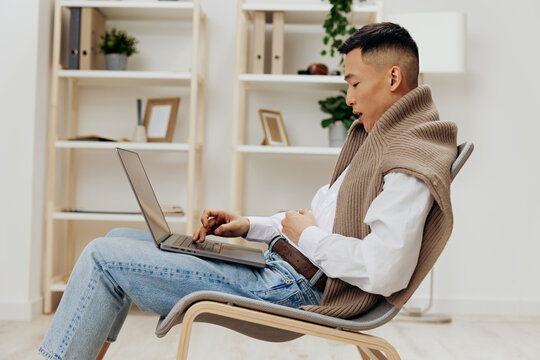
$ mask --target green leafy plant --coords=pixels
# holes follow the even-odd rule
[[[318,101],[320,108],[323,112],[331,115],[331,117],[321,121],[321,126],[324,128],[328,127],[335,122],[342,121],[348,130],[356,119],[352,107],[348,106],[346,102],[346,91],[341,89],[342,95],[327,97],[326,99]]]
[[[110,28],[101,38],[101,43],[99,44],[100,48],[103,53],[108,54],[114,53],[127,55],[128,57],[137,52],[136,45],[139,41],[132,36],[130,36],[125,30],[118,30],[115,28]]]
[[[328,54],[332,57],[334,57],[338,48],[343,42],[345,37],[352,34],[356,31],[355,27],[350,24],[347,16],[351,11],[353,0],[328,0],[332,6],[324,22],[323,26],[325,30],[325,35],[323,38],[323,43],[325,47],[330,47],[328,52],[326,48],[321,51],[321,55],[324,56]],[[340,65],[343,65],[343,56],[340,60]],[[363,2],[367,0],[359,0],[359,2]]]

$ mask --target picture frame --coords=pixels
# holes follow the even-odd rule
[[[278,111],[262,109],[258,110],[262,126],[265,136],[263,143],[263,145],[278,146],[289,146],[289,142],[287,134],[282,117],[281,113]]]
[[[148,142],[172,142],[180,101],[180,97],[173,97],[171,98],[159,98],[147,99],[143,124],[145,128]]]

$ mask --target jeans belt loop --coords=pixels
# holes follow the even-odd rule
[[[323,271],[320,269],[318,269],[318,270],[315,274],[309,281],[309,286],[311,287],[315,287],[316,284],[319,279],[324,275],[325,275]]]
[[[273,251],[272,249],[274,245],[281,237],[282,236],[278,235],[273,238],[272,239],[269,244],[268,249],[271,253]]]

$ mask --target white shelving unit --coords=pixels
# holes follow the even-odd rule
[[[143,222],[145,221],[142,215],[134,214],[120,214],[98,213],[87,213],[73,212],[57,211],[53,213],[53,220],[69,220],[92,221],[103,221],[126,222]],[[167,221],[170,223],[182,224],[187,222],[187,218],[184,216],[166,216]]]
[[[147,71],[117,71],[95,70],[60,70],[57,75],[61,78],[78,80],[79,85],[107,85],[114,84],[115,86],[122,85],[156,85],[179,86],[190,86],[193,74],[189,73],[161,72]],[[199,85],[203,82],[199,77]]]
[[[156,20],[165,20],[190,21],[194,19],[194,15],[197,11],[200,15],[199,1],[159,2],[144,2],[135,0],[117,1],[112,0],[106,1],[93,1],[89,4],[87,0],[76,1],[72,0],[61,0],[61,6],[66,7],[87,7],[89,6],[99,8],[108,20],[135,20],[139,21]]]
[[[344,85],[344,81],[343,76],[334,76],[330,75],[326,76],[318,75],[309,75],[311,76],[287,74],[282,75],[262,74],[240,74],[238,78],[248,89],[258,89],[283,90],[284,86],[290,89],[297,89],[304,88],[307,86],[314,88],[329,90],[336,90],[343,89]]]
[[[269,154],[292,155],[306,155],[329,156],[337,156],[341,150],[340,148],[322,147],[285,146],[268,146],[246,145],[238,145],[236,148],[237,152],[241,153],[258,154]]]
[[[128,142],[86,141],[66,141],[59,140],[55,142],[56,148],[61,149],[61,148],[68,149],[79,149],[114,150],[117,146],[128,150],[139,151],[137,150],[148,151],[175,151],[186,152],[190,150],[189,144],[185,143],[146,143]],[[200,150],[202,146],[198,145],[197,148]]]
[[[157,154],[173,152],[187,154],[187,170],[183,171],[187,177],[186,199],[179,199],[184,210],[185,216],[169,215],[165,217],[170,224],[185,224],[187,233],[193,231],[200,210],[201,190],[203,137],[204,133],[204,85],[206,61],[206,18],[200,7],[199,0],[175,2],[166,1],[144,2],[133,0],[86,1],[66,0],[57,0],[54,13],[53,66],[52,70],[48,175],[47,217],[46,226],[44,287],[44,313],[52,312],[52,293],[64,291],[66,279],[74,264],[74,249],[72,229],[74,222],[107,222],[144,223],[142,214],[115,212],[73,212],[61,210],[74,207],[76,182],[74,166],[78,151],[84,150],[87,155],[99,152],[112,152],[116,147]],[[131,23],[153,21],[166,21],[174,24],[187,23],[191,25],[191,67],[184,72],[131,70],[123,71],[91,70],[70,70],[62,68],[61,59],[62,46],[68,46],[62,36],[62,13],[73,7],[97,7],[104,15],[107,21],[127,21]],[[70,141],[66,138],[77,136],[79,111],[92,111],[79,109],[81,87],[114,87],[119,94],[126,90],[156,86],[189,90],[189,127],[186,142],[167,143],[106,142],[102,141]],[[54,273],[54,264],[58,259],[57,249],[61,246],[54,237],[57,231],[65,231],[66,266],[62,273]],[[65,194],[59,194],[57,183],[65,184]],[[169,46],[184,46],[181,42]]]
[[[242,3],[242,9],[252,20],[254,11],[264,11],[268,12],[281,11],[285,12],[285,24],[319,24],[323,24],[327,14],[331,8],[331,4],[304,4],[291,2],[287,4],[267,2]],[[372,5],[353,5],[352,10],[351,22],[360,24],[374,21],[374,17],[380,10],[380,3]]]
[[[284,12],[285,25],[321,25],[321,40],[323,35],[322,25],[331,7],[331,4],[316,4],[257,2],[246,3],[242,0],[238,0],[236,32],[236,50],[232,138],[232,146],[233,152],[231,170],[230,193],[230,205],[232,209],[240,213],[244,212],[244,200],[245,156],[255,155],[260,156],[286,156],[290,159],[308,156],[323,158],[336,157],[341,149],[322,147],[296,146],[281,147],[250,145],[246,144],[246,129],[247,119],[246,112],[248,91],[255,90],[283,92],[305,89],[328,90],[328,92],[347,88],[343,76],[326,76],[283,74],[253,74],[248,72],[248,45],[250,29],[256,11],[267,11],[267,23],[272,21],[269,12]],[[353,5],[350,21],[357,26],[382,20],[382,1],[376,0],[370,4]]]

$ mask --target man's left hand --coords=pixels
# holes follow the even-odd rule
[[[295,211],[287,211],[284,218],[281,223],[283,227],[282,232],[286,237],[297,245],[299,241],[301,235],[304,230],[310,226],[317,226],[316,220],[314,216],[311,212],[304,209],[302,209],[297,212]]]

